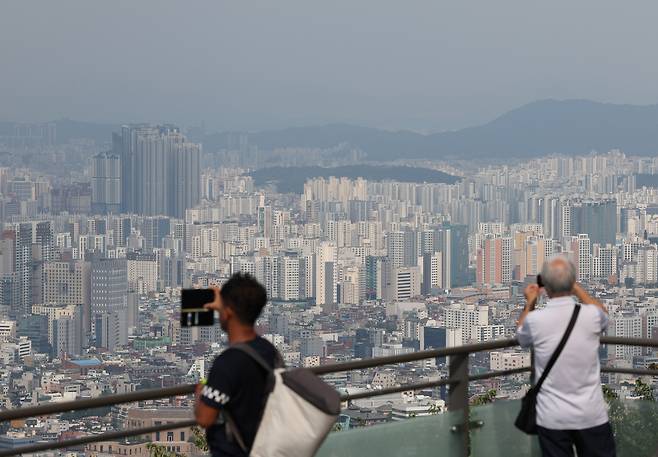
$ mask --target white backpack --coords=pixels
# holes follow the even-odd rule
[[[301,368],[286,370],[278,354],[274,369],[252,348],[246,344],[235,344],[230,349],[238,349],[248,355],[266,371],[268,377],[266,401],[261,420],[250,453],[239,430],[239,426],[227,411],[222,411],[226,421],[226,436],[232,436],[243,451],[252,457],[312,457],[320,446],[336,421],[340,412],[340,397],[337,391],[322,380],[309,370]]]

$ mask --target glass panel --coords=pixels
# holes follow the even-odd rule
[[[625,400],[621,402],[614,399],[610,405],[609,414],[615,435],[618,457],[654,457],[658,448],[658,403],[650,400]]]
[[[498,401],[482,406],[471,407],[471,421],[482,421],[482,426],[471,428],[471,447],[473,456],[504,457],[513,455],[526,456],[541,456],[537,439],[525,434],[513,425],[520,408],[520,400],[513,401]]]
[[[331,433],[316,455],[318,457],[338,457],[431,456],[439,455],[448,457],[462,455],[460,435],[451,431],[452,426],[460,420],[461,412],[457,411],[391,422],[386,424],[376,425]]]
[[[514,455],[541,456],[536,438],[526,435],[515,428],[513,423],[520,408],[520,400],[512,401],[498,401],[491,404],[471,408],[471,421],[483,421],[482,427],[472,429],[471,434],[472,455],[493,457]],[[654,457],[658,448],[658,405],[655,401],[639,400],[625,400],[621,402],[617,400],[610,405],[609,414],[615,435],[618,457]]]
[[[459,422],[461,412],[449,412],[430,416],[410,419],[331,433],[316,455],[320,457],[350,457],[425,456],[433,455],[460,456],[460,435],[451,431],[452,426]],[[471,408],[471,422],[482,421],[482,426],[471,428],[471,442],[472,456],[502,457],[517,455],[537,457],[541,455],[536,437],[529,436],[517,430],[513,423],[520,408],[520,400],[507,401],[497,401],[491,404]],[[609,413],[615,433],[618,457],[654,457],[658,448],[658,403],[644,400],[627,400],[611,404]]]

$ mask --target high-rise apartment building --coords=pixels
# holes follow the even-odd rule
[[[33,314],[19,319],[18,324],[17,335],[20,337],[26,337],[31,341],[33,350],[36,352],[43,354],[51,354],[51,347],[49,339],[49,321],[47,315]]]
[[[337,294],[338,274],[337,267],[338,251],[335,242],[323,242],[317,247],[315,258],[315,301],[317,305],[337,303]]]
[[[126,333],[126,313],[106,313],[94,316],[94,326],[95,336],[94,343],[97,348],[104,348],[110,351],[116,350],[119,346],[127,344],[127,335],[124,339],[121,335]]]
[[[389,264],[390,271],[387,276],[386,293],[386,299],[390,301],[404,301],[420,295],[421,289],[421,276],[419,267],[400,267],[396,268]]]
[[[561,238],[573,236],[574,231],[572,223],[573,207],[570,201],[562,201],[560,207],[560,218],[559,222],[560,232],[559,234]]]
[[[110,259],[102,258],[91,261],[91,280],[90,309],[92,320],[96,320],[98,316],[121,315],[128,317],[128,268],[126,259]],[[119,338],[117,344],[127,344],[128,328],[130,324],[127,319],[123,319]],[[108,318],[103,318],[106,325],[114,324],[114,321],[107,321]],[[96,328],[96,338],[99,338],[99,330]],[[132,326],[137,325],[133,321]]]
[[[443,280],[445,288],[462,287],[471,284],[472,280],[469,268],[468,231],[468,226],[461,224],[450,224],[443,227],[442,231],[443,235],[440,239],[441,244],[440,249],[443,254]]]
[[[386,275],[385,273],[387,258],[379,256],[367,256],[365,260],[365,298],[371,300],[382,299],[384,294],[385,279]]]
[[[170,125],[157,126],[139,125],[126,125],[121,128],[121,134],[113,134],[113,152],[121,157],[121,187],[122,211],[148,215],[167,215],[183,218],[186,209],[196,206],[200,200],[200,146],[187,141],[178,128]]]
[[[623,264],[621,274],[622,279],[631,278],[635,284],[646,285],[652,285],[658,283],[658,248],[655,244],[639,246],[633,256],[633,260]]]
[[[51,342],[52,350],[52,356],[60,358],[67,357],[75,357],[82,354],[83,340],[83,326],[81,312],[81,305],[74,305],[78,309],[71,317],[63,317],[53,320],[52,327],[53,337]]]
[[[572,260],[576,267],[577,271],[577,277],[578,281],[588,281],[591,277],[592,256],[591,253],[591,241],[588,235],[584,233],[581,233],[576,236],[571,237],[570,244],[569,246]]]
[[[3,239],[8,241],[13,244],[13,248],[12,252],[14,256],[12,264],[13,270],[13,274],[8,279],[12,282],[2,289],[12,296],[10,298],[16,301],[10,304],[10,316],[14,318],[30,314],[30,308],[32,304],[33,266],[32,246],[33,244],[33,225],[30,223],[21,223],[14,226],[14,227],[3,232]]]
[[[38,249],[36,260],[43,261],[48,261],[52,259],[54,254],[54,236],[51,221],[44,221],[38,222],[34,225],[35,241]]]
[[[90,301],[90,263],[82,260],[74,260],[63,262],[57,261],[45,262],[42,267],[42,300],[45,305],[80,305],[81,317],[85,334],[88,334],[91,328]]]
[[[157,216],[155,217],[145,217],[142,226],[142,235],[144,238],[144,247],[148,252],[154,248],[162,247],[162,239],[171,233],[171,220],[167,217]]]
[[[617,204],[615,200],[602,200],[598,201],[582,201],[573,203],[571,221],[573,230],[572,233],[587,233],[592,243],[597,243],[601,245],[610,244],[614,244],[616,240],[617,220]]]
[[[604,246],[595,243],[592,247],[592,277],[595,279],[601,279],[608,280],[617,274],[617,247],[613,245],[608,244]]]
[[[608,335],[612,336],[632,338],[643,338],[643,318],[640,316],[620,316],[612,319],[608,326]],[[608,345],[608,357],[616,359],[623,359],[632,360],[632,357],[642,355],[643,348],[627,345]]]
[[[477,283],[482,285],[495,286],[510,284],[512,277],[512,239],[507,236],[502,236],[487,234],[483,240],[480,248],[477,254]]]
[[[481,306],[472,304],[455,303],[444,309],[444,319],[446,328],[461,328],[463,333],[463,341],[466,343],[477,337],[477,331],[478,327],[489,326],[489,307],[485,305]]]
[[[128,253],[127,258],[127,264],[128,286],[129,290],[134,291],[140,294],[146,294],[158,290],[158,264],[155,254]]]
[[[441,252],[434,253],[424,253],[422,259],[422,276],[421,293],[424,295],[430,295],[435,289],[444,289],[443,282],[443,261]]]
[[[417,266],[418,256],[416,238],[416,232],[408,228],[404,230],[394,231],[389,232],[386,236],[387,251],[387,255],[393,267],[413,266]]]
[[[91,181],[92,189],[92,212],[101,214],[112,213],[118,213],[121,209],[121,156],[110,151],[98,154],[92,158],[92,177]]]
[[[73,356],[81,354],[83,344],[85,340],[83,324],[82,305],[75,304],[63,305],[59,304],[47,305],[43,305],[39,304],[32,307],[32,314],[45,316],[48,320],[48,341],[51,347],[53,357]]]

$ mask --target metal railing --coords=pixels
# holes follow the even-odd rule
[[[316,375],[321,375],[417,361],[449,356],[448,377],[431,381],[341,395],[343,401],[353,400],[407,391],[421,390],[445,385],[449,386],[447,407],[452,410],[461,410],[463,414],[460,422],[452,429],[462,435],[464,455],[469,455],[470,444],[469,401],[468,388],[469,382],[529,372],[533,368],[527,367],[476,374],[469,374],[469,354],[518,346],[516,339],[502,339],[482,343],[422,351],[399,355],[351,361],[310,368]],[[0,423],[8,421],[94,408],[191,394],[195,391],[196,385],[189,384],[172,387],[142,390],[128,393],[104,396],[94,398],[0,411]],[[194,420],[183,420],[141,428],[101,433],[68,440],[36,443],[0,451],[0,457],[4,457],[72,447],[97,442],[118,440],[163,431],[190,427],[196,424]],[[611,337],[601,337],[601,344],[625,345],[658,348],[658,340],[652,339]],[[628,374],[643,376],[658,376],[658,370],[609,367],[602,367],[601,372]]]

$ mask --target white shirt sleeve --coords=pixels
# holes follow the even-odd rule
[[[522,325],[517,328],[516,337],[521,347],[528,347],[532,345],[532,335],[530,329],[529,320],[527,315]]]
[[[599,315],[600,321],[600,325],[601,331],[605,331],[607,329],[609,321],[609,315],[600,309],[597,309]]]

